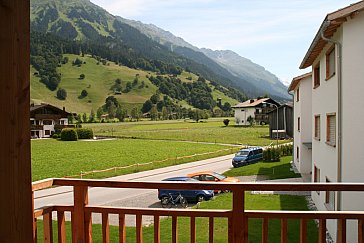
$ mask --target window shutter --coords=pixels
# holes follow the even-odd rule
[[[334,145],[335,145],[336,141],[336,116],[329,116],[329,138],[328,138],[330,143]]]

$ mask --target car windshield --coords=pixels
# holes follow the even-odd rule
[[[223,180],[227,177],[218,173],[214,172],[213,175],[220,180]]]
[[[235,155],[240,156],[247,156],[249,153],[249,151],[240,151]]]

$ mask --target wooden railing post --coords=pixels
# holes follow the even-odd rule
[[[246,223],[247,225],[247,219],[246,219],[244,214],[245,208],[245,201],[244,203],[245,195],[245,191],[241,190],[233,190],[233,195],[232,224],[233,243],[246,243],[248,238],[247,236],[248,232],[245,232],[247,228]]]
[[[86,238],[85,229],[89,227],[85,227],[85,207],[88,203],[88,187],[86,186],[74,186],[74,209],[72,221],[72,236],[73,242],[78,243],[86,243]]]

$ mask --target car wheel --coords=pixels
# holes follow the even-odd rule
[[[187,208],[188,207],[188,203],[186,199],[185,198],[181,198],[180,202],[182,207],[183,208]]]
[[[199,202],[201,202],[205,200],[205,196],[203,195],[199,195],[196,197],[196,201]]]
[[[161,198],[161,204],[163,208],[171,208],[172,204],[169,198],[165,196]]]

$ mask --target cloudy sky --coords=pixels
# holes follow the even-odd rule
[[[195,46],[221,50],[230,49],[260,65],[276,75],[285,83],[289,83],[292,78],[310,70],[299,70],[299,66],[320,25],[327,13],[331,12],[355,2],[355,0],[244,0],[90,0],[94,3],[102,7],[111,13],[122,17],[153,24],[182,38]]]

